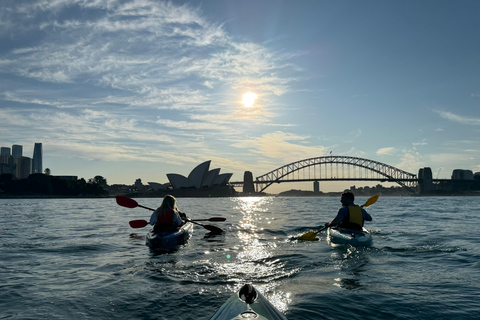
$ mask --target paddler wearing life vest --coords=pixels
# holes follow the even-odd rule
[[[354,194],[350,192],[344,192],[341,197],[342,206],[339,210],[336,217],[329,223],[324,224],[327,227],[333,227],[337,226],[342,228],[358,230],[362,230],[365,221],[372,221],[372,217],[362,208],[354,204]]]
[[[166,195],[163,200],[161,206],[156,209],[153,213],[150,218],[150,224],[154,226],[153,231],[156,232],[168,231],[175,230],[183,224],[186,219],[186,215],[179,210],[176,204],[176,198],[171,195]]]

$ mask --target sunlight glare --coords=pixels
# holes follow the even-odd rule
[[[245,105],[245,107],[253,107],[253,105],[257,97],[258,97],[257,94],[250,92],[248,92],[243,95],[243,99],[241,103]]]

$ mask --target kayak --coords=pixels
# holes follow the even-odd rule
[[[372,243],[372,238],[370,233],[364,228],[361,230],[348,229],[340,228],[328,228],[327,235],[327,239],[330,243],[335,244],[349,244],[355,246],[370,246]]]
[[[246,319],[269,320],[275,320],[279,319],[286,320],[286,317],[278,310],[259,292],[250,284],[245,284],[239,291],[231,296],[209,320],[235,320]]]
[[[194,224],[190,222],[187,222],[178,229],[174,231],[170,231],[160,232],[157,233],[152,230],[147,234],[146,239],[146,244],[152,248],[160,249],[163,248],[168,248],[186,243],[191,236],[193,232],[193,228]]]

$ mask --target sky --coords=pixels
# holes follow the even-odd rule
[[[166,183],[168,173],[187,175],[200,163],[211,159],[211,168],[221,168],[220,173],[234,173],[230,181],[241,181],[246,170],[256,177],[295,161],[332,154],[372,159],[417,175],[419,168],[431,167],[434,178],[450,178],[454,169],[480,170],[480,0],[336,1],[228,0],[182,1],[132,0],[2,0],[0,4],[0,145],[6,147],[16,144],[23,145],[24,156],[33,156],[34,142],[43,143],[43,167],[51,170],[52,175],[75,175],[86,180],[100,174],[111,184],[132,184],[136,181]],[[283,183],[268,187],[267,193],[294,189],[313,190],[313,183]],[[321,191],[341,191],[343,186],[330,182],[321,182]],[[250,105],[242,97],[250,92]]]

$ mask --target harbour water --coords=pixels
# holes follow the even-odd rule
[[[194,233],[188,244],[171,253],[153,253],[144,243],[148,228],[132,229],[127,222],[136,219],[148,219],[151,211],[140,208],[130,209],[118,206],[113,199],[0,199],[0,319],[208,319],[243,283],[251,283],[290,319],[480,319],[480,240],[479,225],[480,197],[380,197],[377,202],[366,210],[374,217],[366,226],[373,234],[374,244],[368,248],[334,247],[328,245],[325,232],[319,233],[319,242],[297,242],[295,237],[319,227],[333,218],[340,205],[339,198],[276,197],[246,198],[179,198],[178,207],[193,219],[225,217],[225,222],[205,222],[226,230],[223,235],[211,235],[202,226],[195,226]],[[143,206],[156,208],[162,199],[135,199]],[[367,198],[357,198],[356,204],[363,204]]]

